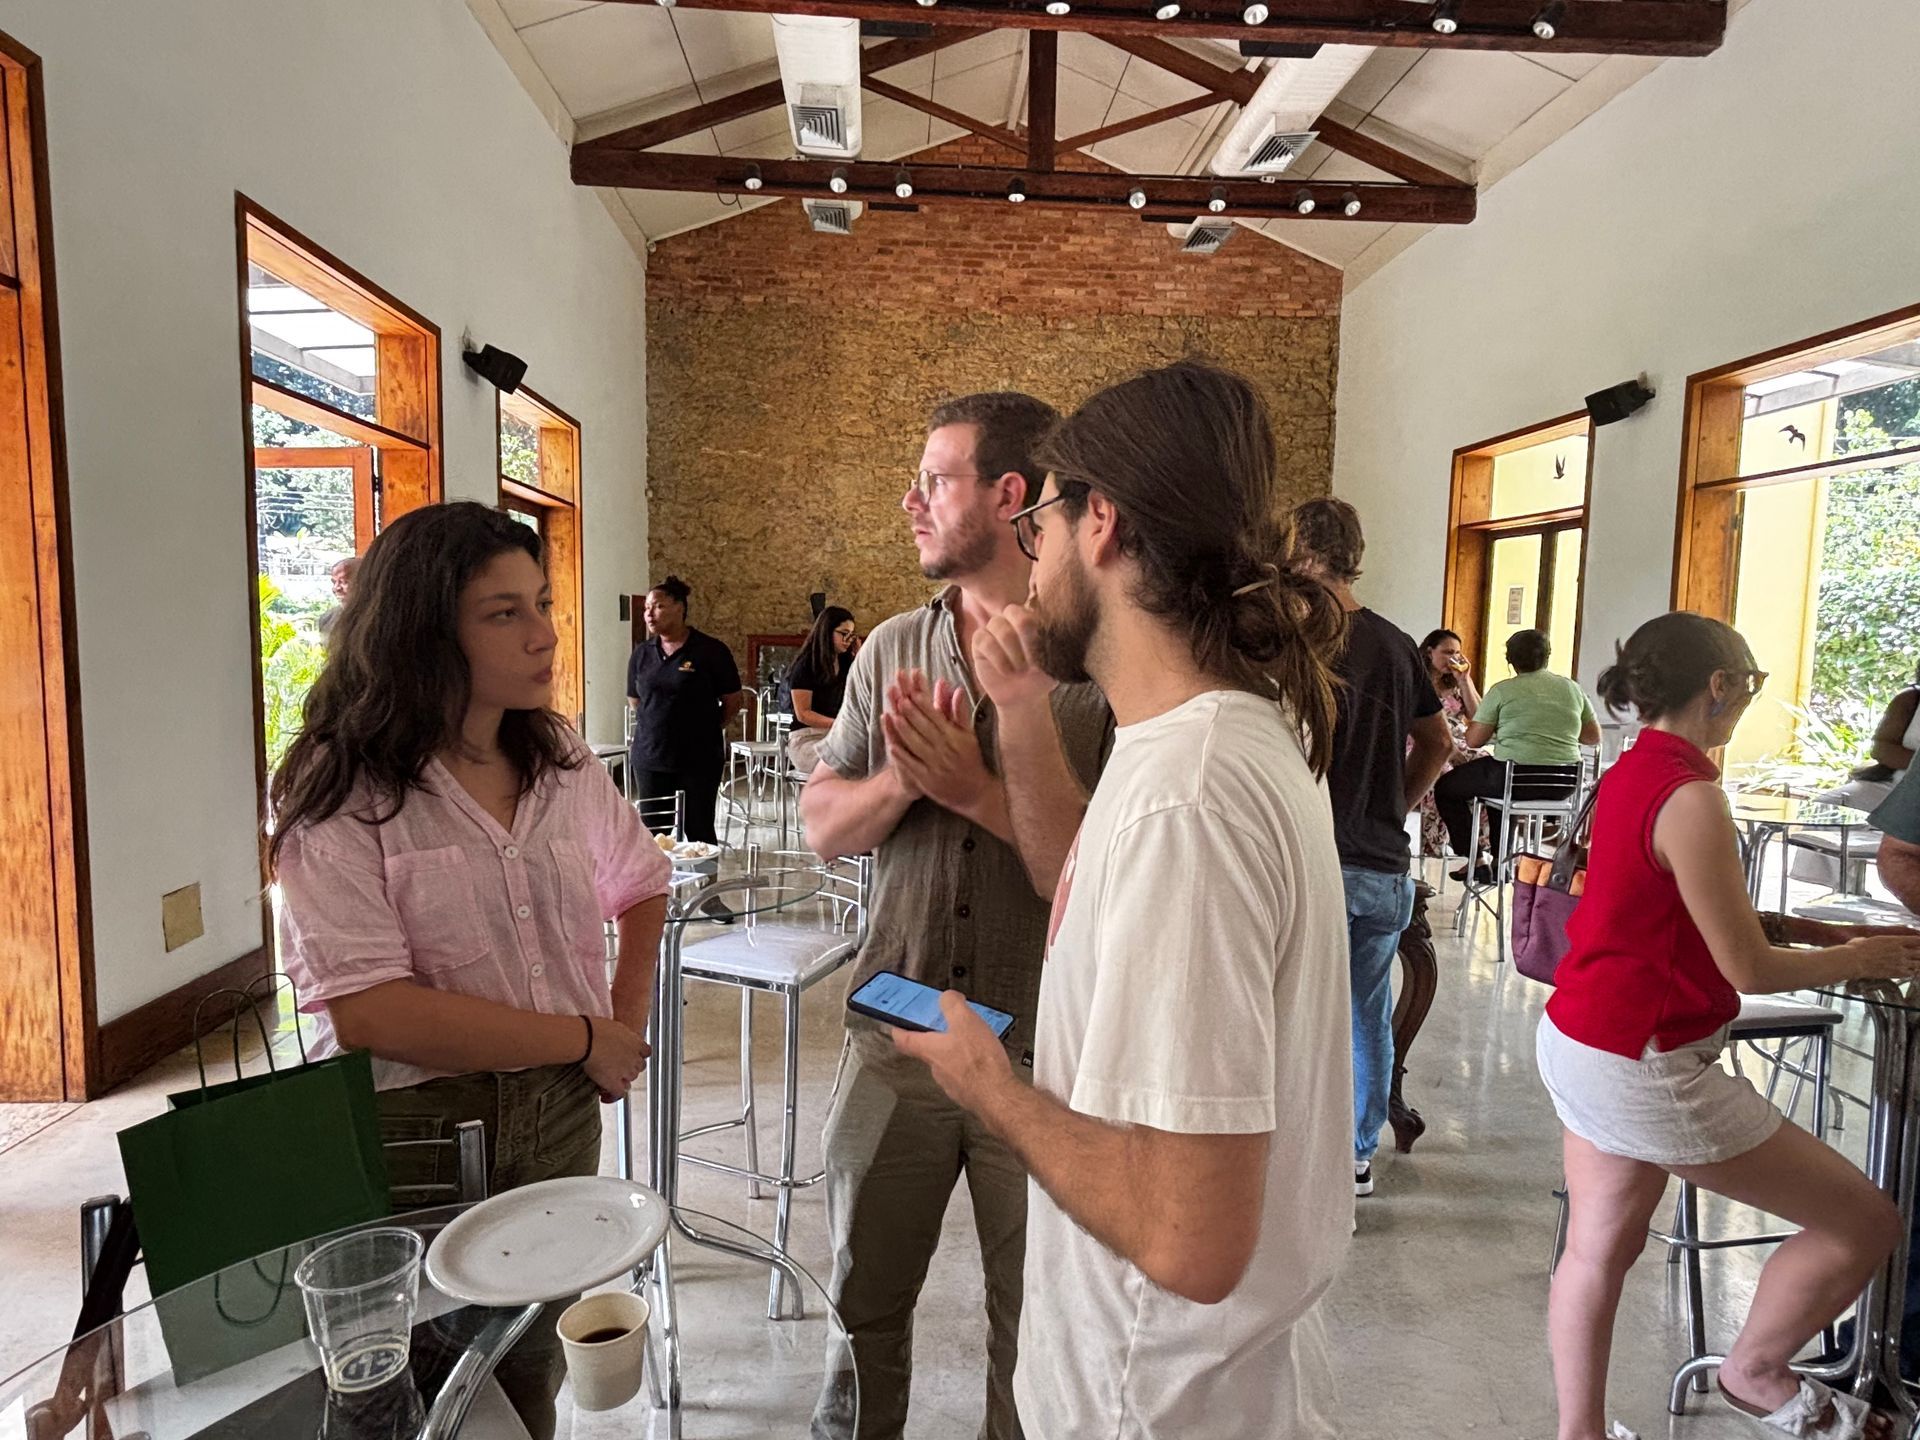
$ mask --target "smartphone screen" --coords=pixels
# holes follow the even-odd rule
[[[940,990],[892,972],[883,972],[874,976],[849,997],[849,1008],[860,1014],[903,1028],[920,1031],[943,1032],[947,1029],[940,1007]],[[1014,1022],[1013,1015],[975,1002],[968,1003],[999,1039],[1003,1038]]]

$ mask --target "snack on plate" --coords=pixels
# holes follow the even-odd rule
[[[655,842],[660,850],[669,854],[673,853],[676,847],[676,843],[673,836],[668,832],[654,836]]]

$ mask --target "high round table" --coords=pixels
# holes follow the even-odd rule
[[[0,1382],[0,1434],[34,1440],[312,1440],[447,1440],[526,1440],[526,1431],[491,1377],[495,1365],[537,1316],[541,1306],[499,1309],[466,1304],[438,1292],[422,1273],[408,1375],[352,1400],[328,1392],[318,1351],[304,1333],[301,1297],[291,1277],[300,1259],[327,1236],[266,1254],[138,1306]],[[838,1321],[822,1288],[803,1268],[788,1262],[790,1277],[805,1290],[810,1320],[772,1323],[738,1299],[759,1292],[761,1265],[721,1250],[683,1263],[675,1323],[690,1359],[683,1405],[685,1434],[697,1437],[747,1433],[803,1435],[822,1384],[829,1331]],[[569,1385],[559,1394],[557,1440],[634,1439],[650,1432],[650,1387],[617,1411],[577,1412]],[[681,1210],[680,1219],[746,1253],[769,1243],[722,1219]],[[447,1206],[374,1223],[411,1227],[429,1241],[467,1206]],[[681,1415],[660,1415],[663,1426],[678,1431]],[[653,1356],[661,1354],[660,1325],[655,1323]],[[661,1253],[686,1241],[670,1237]]]

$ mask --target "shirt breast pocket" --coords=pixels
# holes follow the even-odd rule
[[[478,910],[472,865],[463,848],[455,846],[388,856],[385,864],[388,897],[397,915],[416,970],[426,976],[443,975],[481,959],[489,950]]]
[[[607,955],[605,923],[594,881],[593,863],[587,848],[577,840],[556,838],[549,842],[555,869],[561,926],[569,953],[584,960],[605,962]]]

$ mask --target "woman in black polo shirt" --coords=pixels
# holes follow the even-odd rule
[[[643,610],[649,637],[632,653],[627,692],[636,717],[629,757],[632,795],[638,799],[686,791],[686,838],[716,844],[715,815],[718,788],[725,762],[727,728],[745,703],[735,660],[726,644],[687,625],[690,586],[672,575],[648,592]]]

